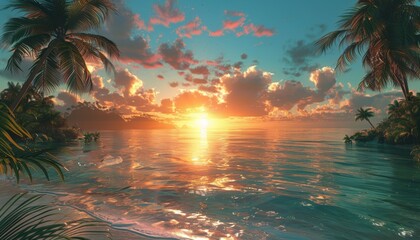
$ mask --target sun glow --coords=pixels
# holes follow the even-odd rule
[[[202,129],[207,129],[209,126],[209,122],[210,124],[207,114],[203,113],[199,115],[195,121],[195,124],[197,128]]]

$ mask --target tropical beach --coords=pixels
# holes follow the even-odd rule
[[[311,1],[288,3],[277,1],[235,3],[195,2],[168,0],[144,2],[117,0],[15,0],[3,2],[0,19],[2,39],[0,85],[0,239],[275,239],[419,239],[420,187],[420,94],[420,9],[417,1],[377,0],[328,3]]]

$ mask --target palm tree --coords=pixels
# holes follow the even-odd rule
[[[374,126],[369,119],[370,118],[374,116],[374,114],[371,110],[371,108],[369,108],[363,109],[362,107],[357,110],[355,121],[361,120],[360,121],[366,120],[370,125],[371,125],[374,130],[375,128]]]
[[[346,134],[344,138],[343,137],[344,143],[348,144],[352,144],[353,142],[353,141],[352,137],[351,137]]]
[[[6,69],[13,73],[21,70],[20,64],[24,58],[35,58],[34,62],[30,69],[28,77],[19,95],[11,106],[13,112],[32,85],[43,93],[50,92],[60,85],[63,80],[70,92],[79,93],[92,89],[92,79],[86,61],[102,62],[106,70],[113,70],[113,65],[108,57],[119,57],[119,51],[115,43],[103,36],[91,33],[91,30],[98,28],[115,8],[111,0],[75,0],[71,1],[65,0],[12,0],[7,4],[6,8],[23,12],[24,16],[9,19],[4,26],[2,42],[11,49],[12,54],[7,63]]]
[[[420,56],[419,51],[420,37],[419,33],[420,29],[420,8],[415,5],[415,0],[358,0],[355,7],[345,14],[340,22],[340,28],[324,36],[316,43],[323,53],[334,44],[338,39],[340,42],[339,46],[347,46],[342,54],[338,59],[337,66],[341,71],[351,62],[355,60],[357,54],[363,54],[363,64],[368,70],[359,85],[359,91],[368,88],[372,90],[381,90],[390,83],[396,86],[400,86],[405,98],[409,99],[409,90],[407,78],[420,78]]]

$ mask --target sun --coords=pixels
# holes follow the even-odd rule
[[[202,113],[198,115],[196,120],[195,123],[196,127],[202,129],[207,129],[209,126],[209,120],[207,116],[207,114],[203,113]]]

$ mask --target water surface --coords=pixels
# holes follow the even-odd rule
[[[144,233],[184,239],[381,239],[420,238],[420,166],[409,158],[409,148],[372,144],[362,144],[344,145],[341,140],[344,134],[353,132],[346,129],[289,129],[288,128],[265,129],[215,130],[195,129],[112,131],[101,132],[101,142],[91,144],[75,143],[56,150],[54,154],[61,159],[69,170],[66,174],[66,182],[39,183],[20,186],[25,189],[57,195],[59,203],[73,206],[114,223],[114,226]],[[117,165],[107,166],[100,160],[121,157],[123,161]]]

